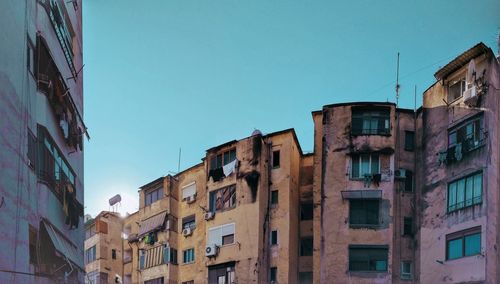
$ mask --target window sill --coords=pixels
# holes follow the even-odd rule
[[[475,203],[471,205],[469,205],[462,207],[456,209],[450,210],[447,211],[447,214],[450,215],[459,211],[464,210],[471,208],[475,206],[482,205],[482,200],[481,202]]]
[[[374,225],[368,224],[349,224],[349,228],[352,229],[372,229],[376,230],[381,228],[381,225],[379,224]]]
[[[454,261],[463,259],[472,257],[483,256],[482,253],[476,253],[478,254],[469,255],[460,257],[458,258],[448,259],[444,262],[452,262]]]
[[[389,273],[386,271],[348,271],[348,274],[351,276],[369,278],[377,278],[386,276]]]

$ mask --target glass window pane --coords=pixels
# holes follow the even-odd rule
[[[470,236],[465,236],[465,256],[476,255],[474,254],[479,254],[481,249],[481,235],[482,234],[478,233],[477,234],[469,235]]]
[[[463,240],[461,237],[460,239],[456,239],[454,240],[448,241],[448,245],[447,252],[448,252],[447,259],[454,259],[462,257]]]
[[[448,211],[452,211],[456,209],[456,188],[457,184],[456,182],[449,184],[448,195]]]
[[[379,173],[379,155],[374,154],[372,155],[371,156],[371,172],[372,174],[376,174]]]
[[[353,178],[358,178],[359,176],[359,158],[361,158],[357,155],[353,155],[352,158],[352,172],[351,174]]]
[[[456,132],[452,132],[454,133],[450,133],[449,136],[449,141],[448,145],[452,145],[456,144],[457,140],[457,137]]]
[[[370,156],[368,155],[361,155],[361,176],[362,178],[365,174],[369,174],[370,172]]]
[[[465,206],[470,206],[474,203],[472,202],[473,192],[473,177],[471,176],[466,179],[466,183],[465,200]]]
[[[387,269],[387,261],[383,260],[377,260],[375,263],[375,270],[378,271],[386,271]]]
[[[473,196],[474,198],[473,203],[476,204],[481,203],[482,199],[482,173],[474,176],[474,185]]]
[[[465,188],[465,180],[463,179],[457,181],[457,194],[456,198],[457,202],[457,208],[463,208],[464,206]]]

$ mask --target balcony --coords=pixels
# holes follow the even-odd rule
[[[474,151],[482,147],[486,144],[487,132],[484,132],[482,128],[479,135],[476,136],[472,133],[466,136],[462,141],[455,144],[450,145],[446,150],[439,152],[439,163],[442,164],[449,165],[460,162],[464,158],[469,155]]]

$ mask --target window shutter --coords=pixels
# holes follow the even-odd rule
[[[164,246],[163,249],[163,263],[169,263],[170,261],[170,248],[168,246]]]
[[[143,251],[141,254],[140,252],[139,259],[139,269],[142,269],[140,270],[144,269],[145,259],[145,255]]]
[[[194,182],[190,184],[184,187],[183,186],[182,193],[182,199],[185,199],[190,196],[194,196],[196,193],[196,183]]]

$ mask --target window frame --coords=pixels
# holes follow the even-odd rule
[[[448,183],[447,190],[447,200],[446,198],[447,212],[448,214],[471,207],[482,204],[484,188],[483,172],[484,171],[480,170],[454,180]],[[480,175],[480,181],[481,185],[480,189],[481,195],[479,196],[475,196],[475,177]],[[463,207],[459,207],[458,197],[458,193],[460,189],[458,188],[460,181],[463,181],[463,200],[459,203],[463,203]],[[469,178],[472,179],[471,199],[467,199],[467,187]],[[450,204],[452,188],[454,185],[455,189],[454,197],[455,201],[454,205]],[[469,205],[466,204],[470,201]]]
[[[189,228],[192,230],[196,229],[196,216],[197,215],[193,214],[192,215],[182,218],[182,229],[181,231],[187,228]]]
[[[275,267],[270,267],[269,271],[270,275],[269,279],[270,283],[277,283],[277,274],[278,276],[277,272],[278,268],[274,266]]]
[[[301,202],[300,205],[300,221],[304,221],[313,220],[314,218],[314,203],[312,202]],[[308,210],[304,210],[304,207],[309,207],[309,205],[311,210],[310,213],[305,213],[303,212],[308,212]]]
[[[195,251],[194,246],[193,248],[189,248],[185,250],[183,250],[183,264],[190,264],[195,262]]]
[[[212,212],[222,212],[227,211],[233,209],[237,207],[237,201],[236,184],[230,184],[232,185],[225,186],[223,187],[209,192],[209,211]],[[225,202],[222,203],[222,208],[218,209],[217,208],[217,195],[220,191],[221,192],[220,196],[222,199],[224,195],[223,192],[225,190],[230,190],[229,196],[230,194],[230,198],[226,201],[229,202],[229,206],[227,207],[224,206]]]
[[[464,144],[471,139],[474,145],[466,150],[469,152],[479,148],[483,146],[485,141],[484,128],[484,116],[481,112],[479,115],[476,115],[468,119],[453,127],[448,130],[448,144],[447,149],[451,149],[455,147],[460,143],[462,144],[462,147],[470,147]],[[472,125],[472,133],[468,134],[467,133],[469,125]],[[459,142],[459,132],[463,132],[465,134]]]
[[[351,135],[354,136],[376,135],[381,136],[391,136],[391,112],[390,108],[382,107],[376,107],[372,108],[351,108]],[[355,128],[355,120],[359,120],[360,129]],[[368,121],[370,125],[369,129],[364,128],[365,121]],[[371,128],[372,123],[377,122],[377,128]],[[379,129],[379,124],[383,121],[384,127]]]
[[[409,216],[410,217],[403,217],[403,236],[412,237],[413,237],[414,233],[413,217]],[[407,222],[409,219],[409,223]]]
[[[459,76],[456,80],[450,81],[447,84],[446,91],[447,89],[447,100],[448,104],[450,104],[458,100],[463,97],[463,93],[468,89],[467,84],[465,80],[465,76]],[[452,88],[458,84],[460,84],[460,88],[459,95],[455,97],[451,98],[451,88]]]
[[[271,246],[278,245],[278,230],[272,230],[270,236],[270,244]]]
[[[280,168],[281,158],[281,153],[280,149],[276,149],[278,150],[272,150],[272,169],[276,169]]]
[[[380,226],[380,199],[372,198],[374,199],[363,198],[359,198],[361,199],[349,199],[349,227],[352,228],[375,228]],[[363,219],[359,217],[355,218],[352,217],[353,213],[353,202],[358,203],[363,203],[362,207],[364,210],[364,216],[362,216],[366,222],[364,223],[353,223],[352,219],[353,220],[359,219]],[[377,204],[377,214],[376,219],[377,219],[376,223],[368,223],[369,217],[373,213],[369,210],[367,210],[367,208],[366,204],[374,203],[376,202]]]
[[[358,154],[352,154],[350,157],[350,179],[353,180],[363,180],[365,177],[365,175],[370,175],[372,176],[376,174],[380,174],[381,172],[380,168],[381,166],[381,154],[377,153],[360,153]],[[362,170],[363,160],[363,155],[364,157],[368,156],[369,158],[369,172],[368,174],[364,173],[362,173],[363,169]],[[374,173],[372,169],[373,163],[373,156],[376,156],[378,160],[378,171]],[[357,176],[354,176],[354,166],[355,160],[357,160],[358,166],[358,171]]]
[[[270,203],[272,207],[276,207],[279,203],[279,190],[271,190],[270,197]]]
[[[85,264],[89,264],[97,260],[96,251],[96,245],[93,246],[85,250],[85,254],[84,261],[85,259]]]
[[[405,143],[404,150],[407,151],[414,152],[415,150],[415,131],[405,130]],[[411,141],[411,144],[409,144],[409,141]],[[410,136],[412,137],[407,137]]]
[[[348,272],[363,272],[388,273],[389,259],[389,247],[385,245],[349,245],[348,250]],[[360,254],[366,255],[368,259],[368,264],[369,270],[353,269],[352,264],[353,260],[352,257],[355,250],[361,251],[365,250]],[[385,261],[385,270],[370,269],[372,265],[372,261]],[[381,251],[380,254],[384,254],[385,258],[384,260],[375,260],[376,256],[371,255],[366,251],[369,250],[375,251],[377,250]],[[375,265],[376,268],[376,262]]]
[[[145,207],[150,205],[164,198],[164,190],[163,185],[161,186],[145,190],[144,195],[144,201]],[[158,199],[153,200],[153,194],[156,194],[156,198]]]
[[[233,148],[226,149],[213,154],[210,158],[209,163],[209,170],[212,170],[220,168],[228,164],[237,159],[236,152],[236,147],[231,147]]]
[[[482,233],[481,226],[477,226],[468,229],[452,233],[446,235],[445,245],[446,249],[445,255],[446,261],[449,261],[458,259],[482,254]],[[466,237],[474,236],[479,234],[479,250],[477,253],[466,255],[466,246],[467,242],[465,241]],[[452,258],[449,257],[450,250],[449,243],[457,240],[461,240],[461,256],[456,257]]]
[[[223,224],[221,225],[208,228],[207,245],[210,244],[215,244],[222,247],[227,246],[234,245],[236,242],[236,223],[231,223]],[[220,230],[220,240],[215,240],[215,241],[211,239],[210,233],[216,230]],[[232,234],[223,234],[223,228],[226,227],[231,227],[232,225],[233,229]],[[232,236],[232,243],[224,243],[224,237],[229,237]],[[219,238],[219,236],[216,237]]]
[[[312,236],[308,236],[310,237],[301,237],[299,241],[299,256],[302,257],[306,257],[313,256],[314,252],[314,237]],[[307,248],[309,244],[310,241],[310,252],[307,250],[304,249]]]
[[[413,278],[413,263],[412,261],[404,260],[406,261],[401,261],[400,272],[400,279],[405,280],[412,280]],[[404,270],[405,264],[409,265],[410,272],[405,272]]]

